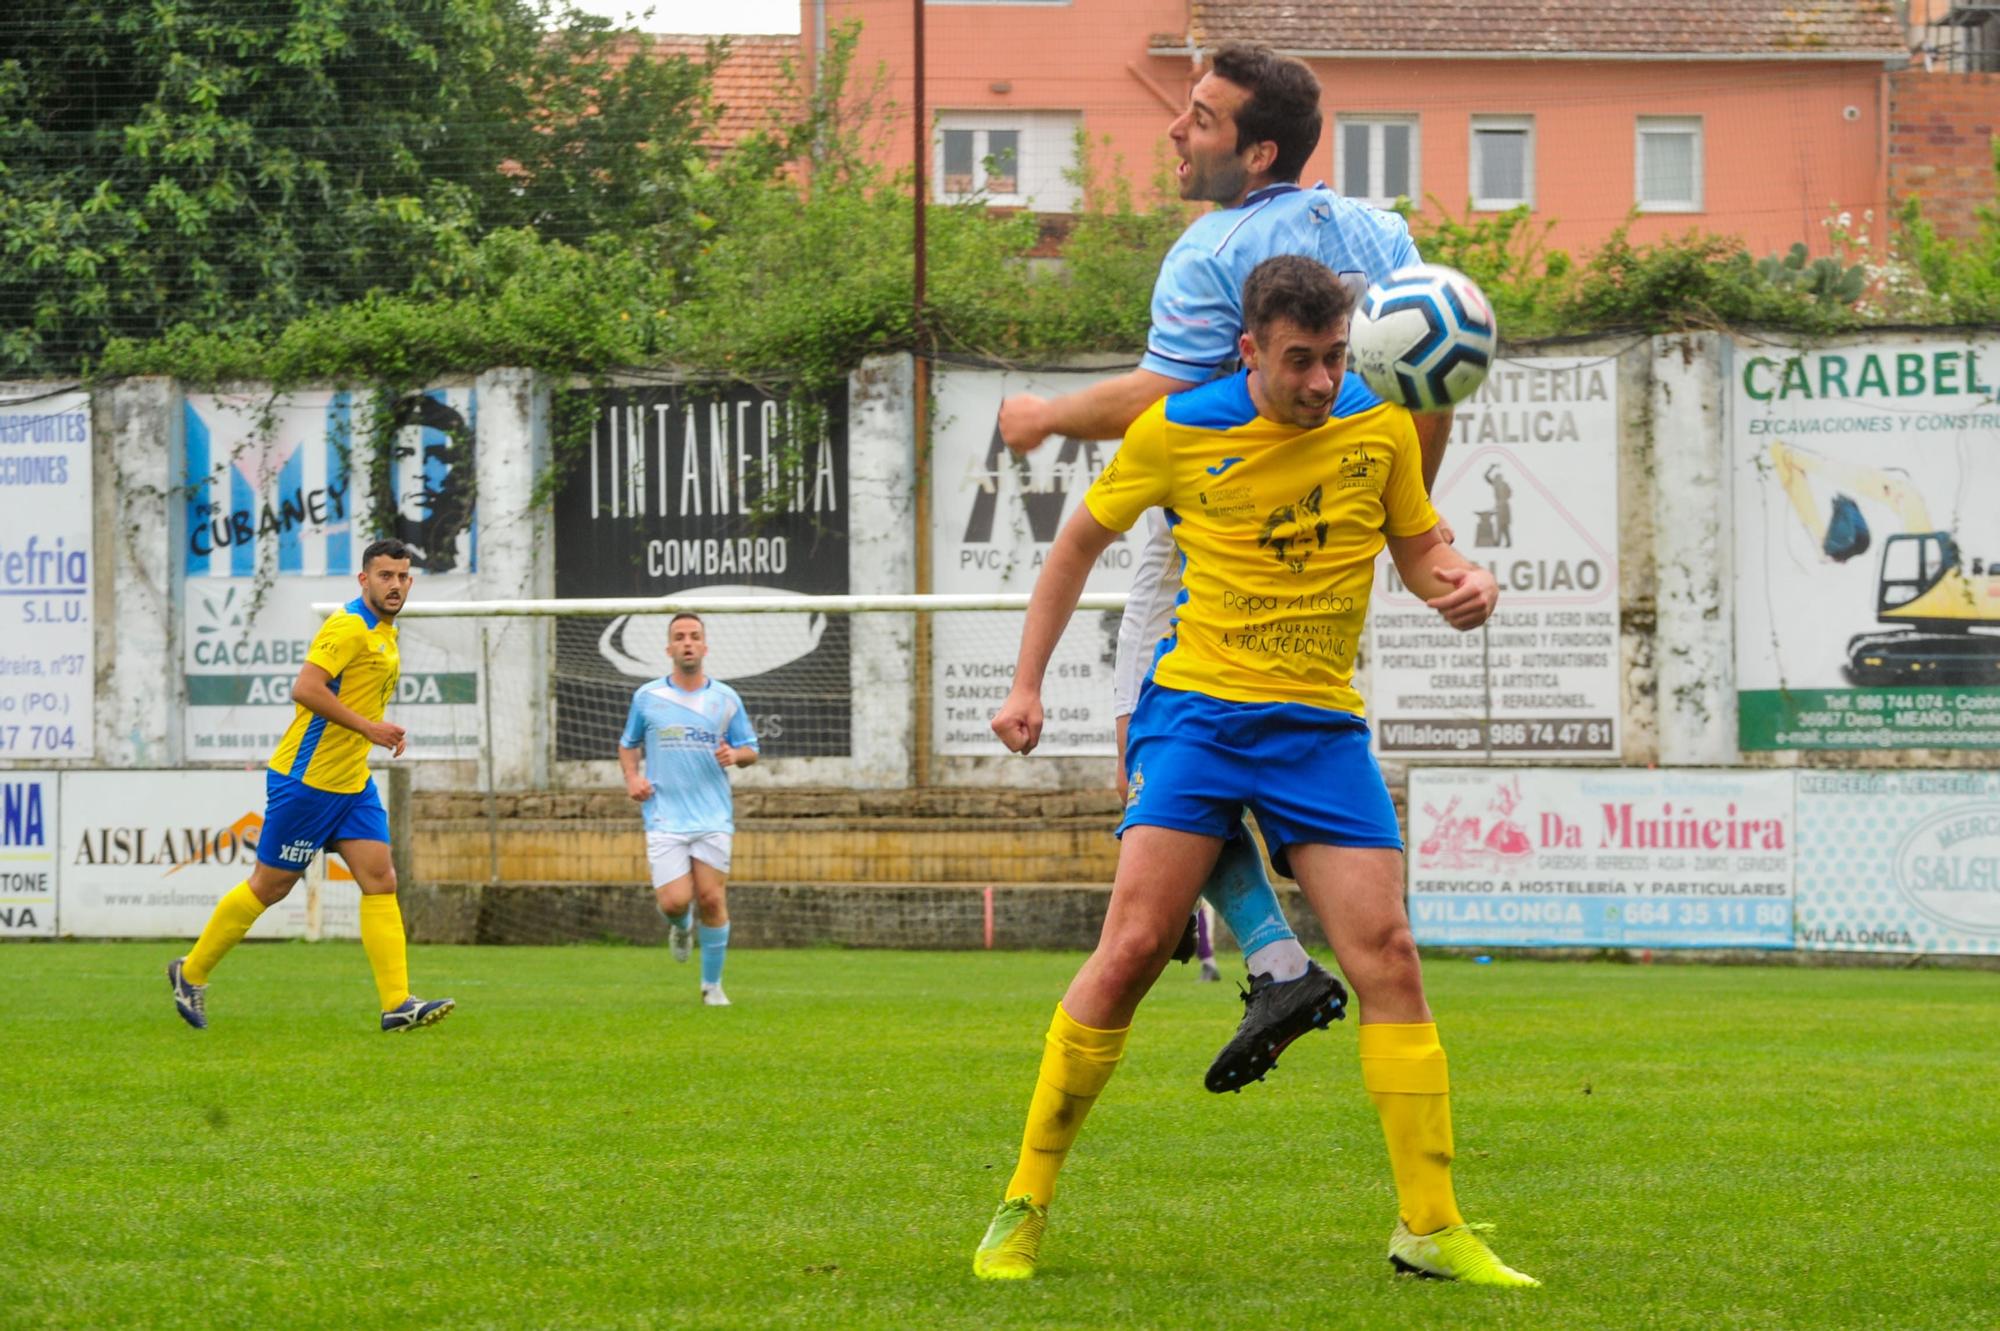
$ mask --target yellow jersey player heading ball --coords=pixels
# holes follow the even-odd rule
[[[1353,295],[1324,264],[1298,255],[1262,261],[1243,286],[1242,372],[1161,400],[1140,416],[1051,549],[1030,601],[1012,690],[991,725],[1011,751],[1032,751],[1042,730],[1041,679],[1094,560],[1150,507],[1164,507],[1185,566],[1183,600],[1129,725],[1127,806],[1114,888],[1099,943],[1065,992],[1050,1025],[1016,1170],[973,1261],[980,1278],[1023,1278],[1035,1272],[1057,1173],[1088,1112],[1121,1058],[1133,1014],[1169,959],[1197,893],[1244,806],[1251,808],[1280,869],[1298,879],[1359,1002],[1362,1079],[1380,1114],[1400,1207],[1387,1254],[1398,1269],[1485,1285],[1537,1284],[1497,1259],[1459,1215],[1450,1174],[1452,1146],[1446,1066],[1403,904],[1402,837],[1351,679],[1377,556],[1386,546],[1404,582],[1460,631],[1484,624],[1499,599],[1494,579],[1441,541],[1421,476],[1419,442],[1410,415],[1344,372]]]
[[[397,899],[386,812],[367,764],[370,748],[380,745],[400,757],[407,741],[404,729],[384,719],[401,674],[395,619],[412,589],[411,551],[401,540],[376,540],[363,551],[359,595],[328,619],[314,639],[292,689],[296,714],[266,768],[267,804],[253,874],[222,897],[193,949],[166,968],[176,1010],[191,1027],[206,1029],[206,988],[212,970],[264,912],[287,895],[316,854],[327,848],[341,855],[359,883],[361,940],[379,990],[382,1031],[403,1031],[430,1025],[452,1011],[454,1000],[414,998],[408,987],[405,931]]]

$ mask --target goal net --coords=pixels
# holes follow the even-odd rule
[[[612,762],[637,688],[670,672],[667,648],[672,619],[683,612],[701,616],[709,649],[704,672],[732,686],[743,698],[765,758],[852,758],[863,743],[856,735],[856,716],[905,710],[928,717],[934,753],[991,752],[985,723],[1010,684],[1025,614],[1027,595],[800,595],[743,589],[741,595],[651,599],[587,599],[411,603],[397,619],[406,642],[421,642],[443,623],[477,628],[492,747],[517,751],[540,740],[535,766]],[[1044,691],[1051,722],[1042,753],[1107,756],[1113,670],[1123,593],[1084,595],[1050,663]],[[500,785],[546,785],[521,779],[518,770],[497,775]],[[556,770],[557,784],[574,785],[588,773]]]
[[[1080,929],[1093,931],[1103,903],[1049,890],[1055,884],[1109,887],[1116,813],[1112,670],[1123,595],[1085,596],[1051,662],[1043,695],[1048,722],[1035,760],[1013,767],[986,723],[1009,689],[1028,597],[751,594],[683,598],[412,603],[397,620],[407,648],[440,628],[477,637],[487,741],[477,772],[422,776],[413,803],[412,876],[419,885],[448,885],[487,942],[651,939],[661,928],[649,894],[641,822],[620,780],[616,757],[635,691],[670,671],[666,648],[674,614],[700,614],[709,646],[705,673],[737,690],[760,741],[760,766],[733,781],[739,834],[730,895],[747,944],[825,942],[895,946],[1001,946],[1072,946]]]

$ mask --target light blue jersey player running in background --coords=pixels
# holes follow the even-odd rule
[[[701,999],[707,1006],[729,1006],[721,983],[730,931],[725,892],[733,841],[733,799],[727,771],[752,765],[759,758],[759,743],[739,695],[727,684],[706,677],[702,665],[709,650],[700,616],[685,612],[674,616],[669,628],[670,673],[636,689],[618,752],[628,794],[642,805],[651,875],[659,909],[667,918],[674,959],[687,961],[697,908],[701,950]]]
[[[1000,407],[999,428],[1008,447],[1025,453],[1052,435],[1094,439],[1120,438],[1139,415],[1162,396],[1193,388],[1233,368],[1242,327],[1241,292],[1249,273],[1267,258],[1292,254],[1315,258],[1360,288],[1421,260],[1402,217],[1298,182],[1321,137],[1320,85],[1308,66],[1259,46],[1230,43],[1216,50],[1186,109],[1169,127],[1181,197],[1222,205],[1190,225],[1164,259],[1155,287],[1146,353],[1136,369],[1061,398],[1013,395]],[[1242,1025],[1211,1066],[1204,1082],[1211,1091],[1237,1090],[1265,1075],[1292,1040],[1343,1015],[1346,996],[1338,981],[1307,956],[1283,914],[1254,841],[1242,830],[1225,847],[1203,894],[1239,940],[1251,978]],[[1121,790],[1128,721],[1181,592],[1180,563],[1164,512],[1154,509],[1121,629],[1115,670]],[[1416,418],[1425,488],[1433,485],[1449,437],[1450,411]]]

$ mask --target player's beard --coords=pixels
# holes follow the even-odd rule
[[[1234,206],[1245,192],[1249,181],[1249,173],[1235,157],[1204,160],[1190,155],[1186,160],[1188,171],[1180,186],[1180,193],[1183,200],[1209,202],[1227,206]]]

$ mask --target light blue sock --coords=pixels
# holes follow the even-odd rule
[[[1248,830],[1239,826],[1237,834],[1224,844],[1220,857],[1200,893],[1229,927],[1245,957],[1272,943],[1295,939],[1264,868],[1262,856]]]
[[[730,925],[726,923],[719,926],[700,925],[699,930],[701,957],[701,983],[706,986],[719,984],[722,976],[730,932]]]

